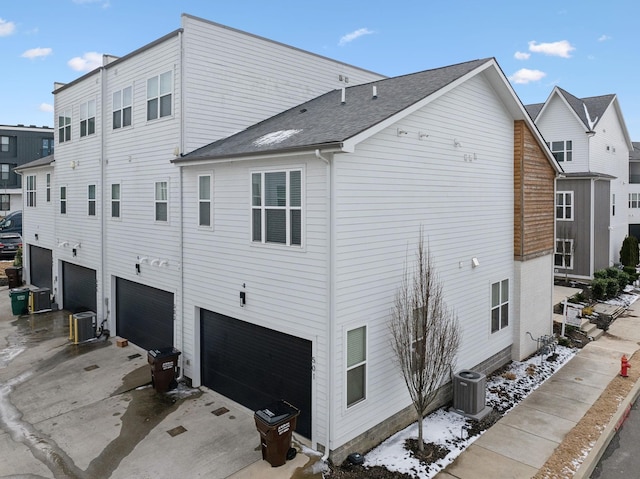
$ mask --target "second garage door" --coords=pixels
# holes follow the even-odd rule
[[[140,347],[149,350],[174,346],[174,294],[169,292],[120,278],[116,278],[116,330],[117,334]]]
[[[29,262],[30,282],[34,285],[43,288],[52,288],[52,250],[32,245],[29,245]]]
[[[62,262],[63,280],[63,305],[65,309],[73,313],[85,311],[97,311],[97,294],[96,271],[94,270],[70,263]]]
[[[261,409],[273,401],[284,399],[301,410],[297,423],[296,431],[307,438],[311,438],[312,342],[306,340],[209,311],[203,310],[201,314],[201,354],[202,384],[253,410]]]

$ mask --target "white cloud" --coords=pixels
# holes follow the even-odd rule
[[[13,22],[4,20],[5,19],[0,18],[0,37],[8,36],[14,33],[15,31],[15,25]]]
[[[602,34],[598,39],[599,42],[603,42],[611,39],[611,37],[605,34]]]
[[[75,57],[68,61],[67,63],[73,70],[78,71],[83,71],[87,72],[99,67],[102,66],[102,54],[95,52],[87,52],[81,57]]]
[[[30,49],[26,51],[21,55],[23,58],[27,58],[32,59],[40,57],[45,57],[51,54],[53,49],[49,48],[41,48],[39,47],[37,48]]]
[[[546,43],[538,43],[535,41],[529,41],[529,49],[531,52],[542,53],[546,55],[553,56],[557,56],[565,58],[571,58],[570,52],[576,49],[568,41],[564,40],[558,42]]]
[[[109,8],[110,4],[108,0],[73,0],[73,2],[80,5],[101,3],[102,8]]]
[[[518,51],[514,54],[514,58],[518,60],[527,60],[531,57],[530,53],[522,52]]]
[[[372,34],[375,33],[367,28],[361,28],[343,36],[339,41],[339,45],[342,46],[364,35]]]
[[[545,77],[547,74],[539,70],[524,69],[520,69],[508,78],[509,80],[517,84],[526,84],[532,82],[538,81]]]
[[[41,103],[39,106],[39,110],[43,112],[53,112],[54,110],[54,106],[50,104],[46,103]]]

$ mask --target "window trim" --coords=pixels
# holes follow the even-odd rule
[[[91,217],[97,216],[97,184],[89,184],[87,187],[87,215]],[[93,192],[93,197],[91,196]]]
[[[120,130],[132,127],[133,114],[132,110],[133,100],[133,86],[128,86],[113,92],[112,95],[112,130]],[[129,123],[125,125],[125,112],[128,108],[129,112]],[[125,105],[125,90],[129,90],[129,101]],[[119,95],[119,107],[116,109],[116,102],[115,98],[118,93]],[[120,122],[119,126],[115,125],[116,114],[117,114]]]
[[[154,182],[154,221],[157,223],[161,223],[165,224],[169,223],[169,180],[159,180]],[[158,219],[158,205],[163,204],[163,202],[166,206],[166,219]],[[165,187],[166,199],[158,199],[158,185],[163,184],[164,183]]]
[[[305,245],[305,169],[301,166],[293,166],[284,168],[260,169],[250,171],[249,181],[251,190],[249,199],[250,209],[250,240],[252,244],[259,245],[280,247],[297,248],[303,249]],[[285,186],[286,190],[285,206],[280,206],[266,205],[266,175],[275,173],[286,173]],[[281,242],[267,241],[267,210],[285,210],[285,242]],[[291,172],[299,172],[300,180],[300,206],[291,206]],[[299,221],[300,225],[299,232],[299,243],[292,243],[292,211],[299,211]],[[254,205],[255,198],[254,185],[254,175],[260,175],[260,191],[259,204]],[[260,210],[260,239],[254,239],[256,236],[254,230],[254,212]]]
[[[344,335],[344,405],[345,409],[350,409],[365,402],[368,397],[368,387],[369,383],[368,378],[369,346],[368,341],[369,337],[369,333],[367,324],[361,324],[356,326],[347,328],[345,326]],[[348,339],[349,333],[360,329],[364,329],[364,360],[350,366],[348,359],[349,355],[348,344]],[[349,403],[349,389],[348,372],[364,366],[363,382],[364,382],[362,389],[363,391],[363,396],[353,402]]]
[[[97,107],[96,100],[92,99],[80,104],[79,125],[80,138],[91,136],[96,133],[96,125]]]
[[[552,153],[557,162],[572,162],[572,155],[573,151],[572,146],[572,140],[559,140],[555,141],[551,141],[546,143]],[[562,149],[554,149],[555,144],[559,144],[562,143]]]
[[[508,278],[491,283],[490,290],[490,330],[491,334],[494,334],[509,328],[510,324],[510,303],[511,289]],[[498,303],[494,305],[493,298],[493,290],[496,285],[498,286],[499,294]],[[498,314],[498,327],[494,329],[493,321],[494,317],[494,310],[497,310]],[[503,289],[505,282],[507,289],[507,296],[506,301],[503,297]],[[506,318],[503,317],[503,307],[506,306]]]
[[[0,211],[10,211],[11,207],[11,195],[8,193],[3,193],[1,194],[0,195]],[[6,198],[6,203],[5,201]]]
[[[8,183],[10,179],[11,173],[11,164],[9,163],[0,163],[0,181]],[[4,187],[4,183],[3,185],[0,185],[0,187]]]
[[[61,185],[59,189],[59,211],[60,215],[66,215],[67,213],[67,186],[65,185]]]
[[[110,213],[110,218],[119,220],[121,218],[122,194],[122,183],[112,183],[110,186],[110,206],[111,204]],[[114,192],[113,187],[118,186],[118,197],[114,199]],[[118,205],[118,214],[114,216],[113,212],[115,203]]]
[[[58,142],[59,144],[68,142],[72,139],[71,135],[72,113],[72,108],[67,108],[62,111],[62,116],[58,113],[58,123],[57,127],[58,137]]]
[[[574,240],[570,238],[555,238],[554,255],[554,268],[566,270],[573,270],[574,260]],[[556,264],[556,258],[559,254],[562,260],[562,265]],[[558,252],[558,246],[560,242],[563,246],[563,252]],[[567,255],[566,251],[564,247],[568,242],[569,246],[569,254]],[[565,260],[567,256],[569,257],[570,266],[566,266],[566,262]]]
[[[51,173],[46,173],[46,202],[49,203],[51,202]]]
[[[574,221],[574,212],[575,208],[574,195],[574,191],[556,191],[555,198],[555,219],[559,221]],[[561,208],[563,213],[562,217],[558,217],[559,208]],[[566,196],[570,197],[570,203],[567,208]],[[563,203],[559,204],[558,200],[560,196],[563,198]],[[570,214],[568,218],[566,213],[567,209],[570,209]]]
[[[27,175],[26,180],[26,189],[25,187],[26,194],[26,207],[36,207],[37,203],[37,179],[36,175]]]
[[[213,230],[214,222],[213,200],[214,188],[214,176],[212,172],[208,173],[197,174],[198,190],[198,228],[204,229]],[[209,187],[208,191],[209,195],[208,199],[202,199],[201,178],[208,177],[209,179]],[[208,216],[209,224],[201,224],[202,215],[201,208],[204,204],[209,204],[209,214]]]
[[[640,193],[629,193],[629,206],[628,204],[629,209],[635,209],[640,208]]]
[[[160,120],[164,118],[171,118],[174,114],[174,74],[173,70],[168,70],[157,75],[148,78],[146,85],[147,92],[146,97],[146,117],[147,121],[153,121]],[[166,75],[170,75],[170,84],[167,92],[162,92],[162,77]],[[169,103],[170,111],[163,115],[162,112],[162,99],[169,97]],[[150,116],[150,102],[157,101],[154,109],[155,116]],[[157,93],[150,93],[150,82],[155,82],[155,89],[157,89]]]
[[[10,146],[11,142],[10,140],[10,136],[6,135],[0,135],[0,152],[10,152]]]

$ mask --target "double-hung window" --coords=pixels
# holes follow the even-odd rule
[[[60,189],[60,214],[65,215],[67,212],[67,190],[66,186],[61,186]]]
[[[26,191],[27,199],[26,197],[27,207],[36,207],[36,175],[28,175],[26,178]]]
[[[556,192],[556,219],[561,220],[573,221],[573,191],[570,192]]]
[[[10,164],[5,163],[1,163],[3,164],[0,164],[0,181],[4,182],[8,182],[8,181],[10,177]]]
[[[155,221],[162,222],[168,222],[168,185],[166,181],[155,182]]]
[[[112,120],[112,128],[115,129],[123,128],[131,125],[132,119],[132,87],[127,87],[113,93]]]
[[[120,218],[121,194],[121,184],[111,184],[111,218]]]
[[[554,265],[559,268],[566,269],[572,269],[573,265],[573,239],[556,239],[556,243],[554,259]]]
[[[67,142],[71,140],[71,109],[67,109],[58,114],[58,142],[60,143]]]
[[[96,185],[88,185],[87,195],[88,203],[88,215],[91,216],[96,216]]]
[[[153,120],[172,115],[172,72],[170,71],[151,78],[147,79],[147,120]]]
[[[640,208],[640,193],[629,193],[629,208]]]
[[[252,239],[255,242],[302,246],[302,170],[293,170],[261,172],[252,173]]]
[[[0,211],[9,211],[10,209],[10,194],[0,194]]]
[[[212,227],[212,175],[198,175],[198,208],[199,226],[204,227]]]
[[[508,326],[509,324],[509,283],[508,278],[499,282],[493,283],[491,286],[491,332],[494,333]]]
[[[347,359],[346,376],[347,408],[365,399],[366,397],[366,378],[367,348],[366,325],[358,328],[347,331]]]
[[[52,174],[48,173],[46,175],[46,201],[48,204],[51,200],[51,175]]]
[[[566,161],[568,162],[572,161],[572,140],[567,140],[565,141],[554,141],[546,144],[548,144],[551,150],[551,151],[558,162],[562,162]]]
[[[96,106],[96,100],[89,100],[89,101],[80,105],[80,137],[84,137],[90,135],[95,134]]]
[[[10,140],[9,136],[0,136],[0,151],[3,152],[9,152],[10,150]]]

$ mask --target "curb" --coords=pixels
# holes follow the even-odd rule
[[[627,397],[621,403],[608,424],[602,432],[596,442],[587,455],[574,475],[573,479],[580,479],[589,478],[608,446],[628,415],[632,404],[637,400],[640,395],[640,380],[636,381]]]

